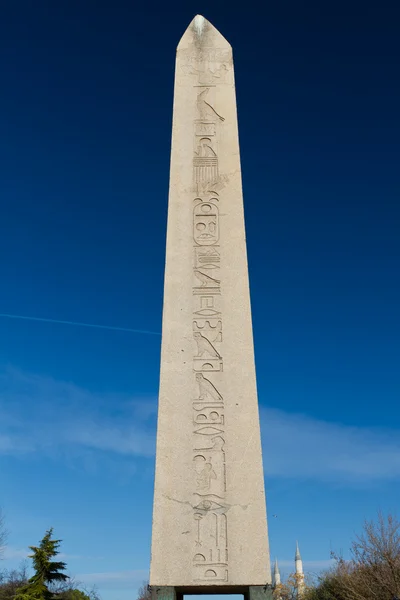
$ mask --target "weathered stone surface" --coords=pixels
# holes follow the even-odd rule
[[[259,425],[245,236],[232,51],[230,45],[207,20],[197,15],[178,44],[176,64],[165,281],[152,548],[150,582],[151,586],[246,586],[264,585],[271,580]]]

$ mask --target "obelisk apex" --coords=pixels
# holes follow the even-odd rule
[[[214,26],[202,15],[196,15],[189,25],[182,37],[178,45],[178,50],[183,49],[193,44],[199,47],[203,46],[208,47],[231,48],[230,44]]]
[[[163,321],[150,582],[157,589],[178,589],[188,592],[205,587],[233,591],[253,586],[264,586],[271,581],[250,304],[232,51],[228,42],[204,17],[196,15],[178,44],[176,60],[164,295]]]

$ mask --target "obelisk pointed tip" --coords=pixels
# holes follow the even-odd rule
[[[197,14],[192,20],[181,39],[178,45],[178,49],[181,48],[188,47],[191,43],[195,43],[196,46],[202,46],[224,48],[230,48],[230,44],[214,26],[203,15]]]
[[[192,22],[193,27],[196,32],[200,35],[202,34],[204,27],[205,23],[208,22],[202,15],[198,14],[197,14],[194,18]]]

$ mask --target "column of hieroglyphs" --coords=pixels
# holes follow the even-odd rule
[[[225,451],[226,437],[226,414],[222,392],[224,386],[223,353],[223,282],[221,276],[220,222],[219,209],[220,183],[219,179],[217,143],[220,123],[225,120],[213,107],[210,95],[211,87],[203,87],[215,78],[214,72],[200,72],[204,85],[197,88],[197,117],[194,122],[193,177],[196,186],[194,202],[193,231],[194,274],[193,297],[193,335],[195,342],[193,372],[198,388],[198,396],[193,402],[193,446],[195,474],[193,503],[195,507],[194,518],[197,524],[197,535],[193,549],[194,555],[194,581],[204,582],[227,582],[229,571],[227,528],[228,516],[225,505],[227,490],[226,459]],[[204,49],[199,58],[199,64],[227,63],[230,57],[226,50]]]

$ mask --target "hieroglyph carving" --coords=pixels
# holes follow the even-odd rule
[[[203,194],[209,191],[221,189],[224,184],[224,179],[220,176],[218,158],[218,127],[226,120],[215,108],[214,94],[216,87],[198,86],[197,91],[196,106],[197,118],[194,122],[194,144],[193,167],[193,177],[195,188],[199,194]]]
[[[194,240],[197,245],[207,246],[216,244],[219,238],[219,214],[218,207],[211,201],[207,202],[200,198],[196,198],[193,217],[194,223],[194,232],[193,230]]]
[[[193,317],[192,321],[194,397],[192,401],[193,417],[193,517],[196,534],[193,551],[194,581],[220,583],[228,581],[228,544],[226,454],[225,456],[226,430],[225,401],[223,395],[223,320],[221,264],[221,249],[220,207],[222,201],[217,190],[222,188],[218,164],[218,132],[225,119],[216,109],[213,89],[195,86],[198,119],[194,123],[193,168],[193,182],[196,195],[193,200]],[[219,70],[211,71],[209,67],[207,78],[218,77]],[[189,61],[185,67],[192,73],[198,68]],[[200,77],[204,82],[205,72],[201,71]]]
[[[231,53],[227,49],[204,48],[201,52],[194,53],[190,50],[181,53],[182,61],[181,69],[183,74],[188,76],[192,76],[193,82],[202,85],[211,85],[232,83],[232,62]]]

